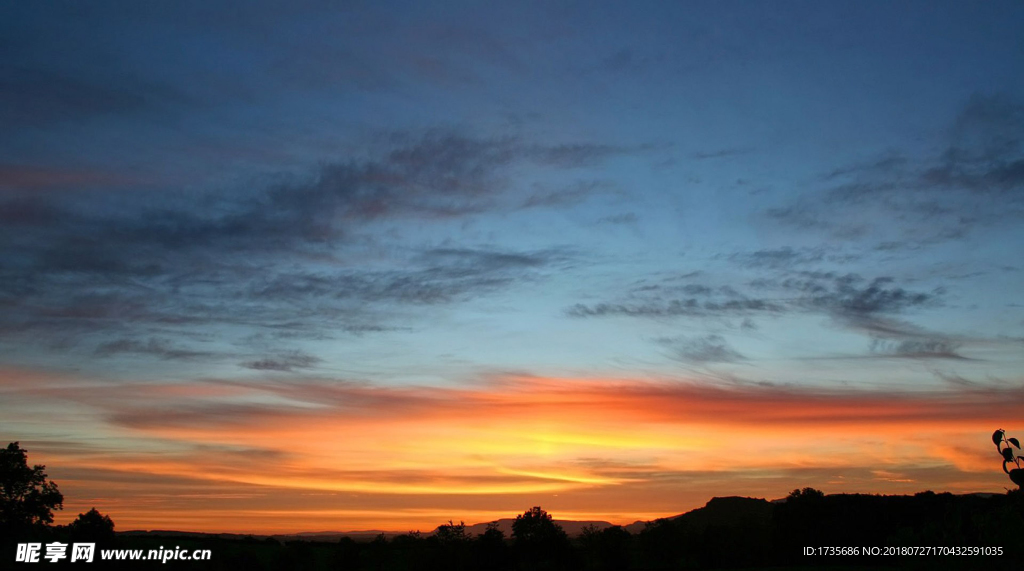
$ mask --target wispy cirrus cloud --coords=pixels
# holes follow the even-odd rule
[[[967,100],[948,129],[940,151],[929,155],[911,157],[898,152],[889,152],[876,159],[828,171],[814,186],[819,187],[791,203],[770,207],[765,212],[769,218],[780,224],[842,239],[882,236],[880,243],[888,252],[901,248],[914,249],[953,240],[963,240],[977,228],[1014,223],[1024,214],[1024,207],[1019,190],[1024,187],[1024,139],[1020,135],[1024,126],[1024,104],[1005,94],[976,94]]]
[[[27,193],[23,183],[0,197],[0,235],[10,246],[0,257],[0,304],[7,308],[0,320],[0,335],[20,335],[30,330],[37,339],[57,330],[63,344],[87,332],[130,328],[143,337],[154,334],[145,328],[161,327],[166,338],[174,327],[203,323],[255,329],[298,325],[307,329],[364,332],[390,328],[378,307],[391,304],[435,305],[463,301],[537,277],[572,256],[568,250],[521,251],[463,244],[453,248],[392,248],[373,226],[383,221],[464,218],[488,211],[523,208],[522,190],[506,181],[505,170],[526,163],[540,168],[571,169],[648,148],[583,143],[543,145],[511,137],[478,138],[447,131],[430,131],[421,135],[395,134],[385,139],[385,149],[373,158],[323,164],[310,177],[267,183],[261,187],[198,196],[166,194],[155,204],[115,192],[41,195]],[[202,352],[181,339],[176,350],[137,343],[102,355],[150,352],[153,356]],[[526,204],[553,207],[567,204],[561,195]],[[586,185],[568,193],[603,192],[603,187]],[[372,263],[365,263],[367,247],[380,252]],[[115,209],[107,206],[114,194],[123,199]]]
[[[620,193],[613,184],[603,181],[579,181],[564,188],[553,189],[538,188],[536,192],[525,199],[522,203],[522,209],[537,208],[547,208],[573,206],[581,203],[597,195],[606,194]]]
[[[109,70],[101,76],[80,73],[66,68],[21,65],[6,57],[0,69],[0,121],[14,128],[46,127],[59,122],[80,122],[104,116],[119,116],[162,111],[166,112],[189,101],[182,91],[164,82],[144,79],[123,70]]]
[[[726,339],[720,335],[711,334],[698,337],[665,337],[656,339],[657,343],[669,349],[672,357],[688,363],[704,364],[709,363],[730,363],[742,361],[745,357],[729,345]]]
[[[308,369],[314,367],[320,363],[322,359],[309,354],[296,350],[270,357],[266,357],[242,363],[241,366],[250,369],[260,371],[289,372],[299,369]]]
[[[697,283],[681,284],[653,284],[634,288],[628,295],[636,300],[619,303],[577,304],[568,308],[565,313],[574,317],[596,317],[612,315],[639,317],[685,317],[720,316],[803,311],[822,312],[838,318],[855,319],[902,312],[939,303],[943,291],[939,289],[931,292],[911,291],[895,285],[893,278],[885,276],[868,281],[858,275],[811,271],[797,273],[781,280],[759,279],[752,282],[753,298],[730,286],[711,286]],[[767,253],[769,266],[792,265],[795,254],[791,249]],[[768,297],[763,295],[769,292],[783,295]],[[678,293],[693,297],[677,298]],[[755,253],[755,258],[763,257]]]
[[[727,260],[747,268],[790,269],[802,266],[816,265],[825,262],[836,264],[846,264],[859,260],[860,256],[849,253],[830,251],[825,248],[795,248],[786,246],[772,249],[763,249],[747,252],[736,252],[728,255]]]
[[[192,360],[220,356],[217,352],[187,349],[176,346],[166,340],[157,338],[150,338],[145,342],[133,339],[121,339],[104,343],[98,346],[95,351],[96,355],[106,357],[122,354],[134,354],[152,356],[165,360]]]
[[[781,311],[782,307],[768,300],[756,299],[744,299],[721,301],[702,301],[694,298],[632,303],[614,303],[576,304],[566,309],[566,314],[571,317],[588,317],[619,316],[660,318],[667,317],[696,317],[730,315],[746,315],[765,312],[773,313]]]
[[[843,329],[867,336],[870,340],[870,351],[862,356],[878,358],[899,357],[919,359],[968,359],[959,352],[962,347],[986,342],[982,337],[942,333],[917,326],[906,319],[909,315],[942,309],[947,291],[942,287],[921,290],[902,287],[894,277],[884,276],[868,279],[857,274],[809,269],[824,263],[826,255],[819,250],[803,251],[791,247],[730,255],[725,259],[761,276],[741,284],[733,280],[728,286],[716,283],[714,274],[704,272],[642,280],[621,294],[621,300],[567,306],[564,311],[567,316],[574,318],[624,317],[669,322],[684,320],[696,325],[711,328],[702,336],[661,336],[654,339],[656,343],[670,349],[669,356],[685,362],[699,364],[744,362],[745,358],[728,344],[718,331],[723,327],[749,333],[762,329],[752,319],[758,317],[775,320],[805,316],[822,316]],[[846,256],[834,256],[831,263],[848,264]]]
[[[920,340],[916,339],[909,339],[895,340],[876,338],[871,343],[870,350],[873,355],[915,359],[933,358],[962,360],[967,358],[958,352],[961,344],[953,340],[938,338]]]

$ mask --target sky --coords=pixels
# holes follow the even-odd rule
[[[374,529],[427,531],[446,521],[486,522],[540,505],[556,517],[626,523],[682,513],[724,494],[776,499],[807,485],[829,493],[1002,492],[1010,485],[989,437],[996,428],[1024,437],[1024,37],[1020,2],[326,2],[182,2],[5,2],[0,10],[0,438],[21,443],[67,498],[59,524],[94,506],[126,529],[177,529],[260,533]]]

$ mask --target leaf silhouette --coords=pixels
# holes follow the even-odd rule
[[[1007,471],[1007,465],[1008,463],[1005,459],[1003,462],[1003,468],[1004,472],[1008,474],[1010,473],[1008,469]]]
[[[1019,442],[1017,438],[1013,437],[1010,438],[1006,440],[1015,446],[1019,449],[1021,449],[1020,443]]]
[[[1011,448],[1009,446],[1004,449],[1000,450],[1004,458],[1004,461],[1009,462],[1013,462],[1014,456]]]
[[[1019,468],[1009,471],[1009,476],[1011,480],[1020,487],[1024,488],[1024,469]]]
[[[1002,429],[998,429],[993,433],[992,438],[994,443],[998,448],[1002,441],[1005,431]]]

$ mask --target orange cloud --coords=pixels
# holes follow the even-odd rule
[[[0,374],[0,391],[39,410],[76,410],[79,438],[57,443],[51,434],[41,432],[29,450],[42,455],[73,507],[81,495],[108,506],[114,516],[139,527],[181,526],[217,531],[305,530],[312,520],[332,528],[376,527],[429,529],[440,522],[486,513],[508,516],[536,504],[582,517],[614,517],[620,523],[687,510],[718,493],[780,497],[795,487],[814,486],[830,491],[900,493],[929,489],[959,491],[997,490],[1002,480],[997,461],[986,457],[992,426],[1012,427],[1022,389],[955,389],[893,393],[762,386],[713,386],[692,381],[507,377],[460,386],[382,386],[333,380],[197,381],[178,383],[89,383],[33,376],[29,382],[10,371]],[[316,503],[306,502],[304,494],[322,494]],[[239,520],[255,526],[239,530]]]

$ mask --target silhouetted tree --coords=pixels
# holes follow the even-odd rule
[[[600,547],[601,542],[600,529],[595,525],[591,524],[583,527],[577,541],[582,550],[583,561],[587,569],[596,569],[601,566]]]
[[[822,491],[809,487],[793,490],[787,497],[785,502],[776,507],[773,514],[776,534],[774,542],[784,552],[798,554],[802,545],[822,545],[830,531],[826,522],[841,516],[828,508],[825,495]]]
[[[1018,485],[1018,489],[1024,489],[1024,468],[1021,467],[1021,461],[1024,457],[1014,454],[1013,449],[1011,445],[1020,450],[1021,448],[1019,441],[1015,438],[1006,438],[1004,429],[998,429],[992,434],[992,439],[1003,458],[1003,469],[1009,476],[1012,482]],[[1007,469],[1008,464],[1012,464],[1016,467],[1013,469]],[[1004,449],[1003,444],[1006,445]]]
[[[787,497],[787,501],[793,501],[802,502],[819,500],[825,497],[822,491],[810,487],[806,487],[802,489],[794,489]]]
[[[428,555],[426,543],[419,531],[410,531],[406,533],[394,536],[391,540],[386,555],[384,569],[399,571],[419,571],[433,568],[426,557]]]
[[[49,481],[42,465],[29,466],[27,462],[27,452],[19,447],[19,442],[9,443],[6,449],[0,450],[0,535],[10,536],[17,533],[21,533],[35,526],[52,524],[53,520],[52,509],[63,509],[63,498],[55,482]]]
[[[583,550],[583,559],[587,569],[623,571],[630,568],[630,558],[631,534],[620,526],[613,526],[601,529],[592,524],[583,528],[578,541]]]
[[[440,567],[454,571],[469,569],[471,556],[470,547],[471,537],[466,533],[464,521],[455,525],[451,519],[445,524],[438,526],[432,539],[440,549]]]
[[[387,538],[384,533],[379,533],[374,540],[368,543],[360,553],[360,568],[368,570],[379,570],[384,569],[390,546]]]
[[[447,524],[439,525],[434,535],[440,543],[444,545],[467,542],[470,538],[466,533],[464,521],[460,521],[460,524],[454,524],[450,519]]]
[[[537,505],[522,514],[518,515],[512,525],[516,548],[519,552],[521,567],[528,569],[556,569],[564,567],[568,561],[571,549],[567,535],[561,527],[553,522],[552,516]]]
[[[290,541],[285,543],[283,549],[279,550],[273,566],[278,569],[288,569],[291,571],[312,571],[317,569],[316,562],[316,558],[314,554],[314,547],[307,542],[299,541]]]
[[[362,545],[349,537],[343,535],[339,540],[330,558],[330,567],[336,571],[342,571],[355,570],[359,568],[360,553]]]
[[[497,522],[491,522],[487,524],[484,532],[478,535],[478,540],[504,541],[504,533],[500,528]]]
[[[80,514],[68,527],[73,538],[94,542],[104,542],[114,539],[114,524],[110,517],[102,514],[93,507],[87,512]]]
[[[531,508],[522,514],[518,515],[512,525],[512,535],[517,543],[532,543],[545,541],[555,537],[562,537],[566,535],[562,528],[553,522],[553,517],[540,507],[536,506]]]
[[[504,534],[495,522],[490,522],[487,526],[485,531],[477,536],[474,546],[475,559],[476,567],[480,569],[495,570],[509,568],[509,556]]]

